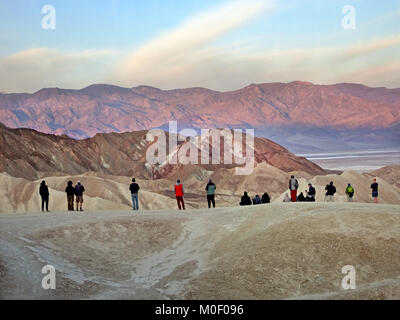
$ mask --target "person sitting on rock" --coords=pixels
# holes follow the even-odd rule
[[[309,189],[307,194],[306,201],[313,202],[315,202],[316,191],[314,187],[313,187],[311,183],[308,184]]]
[[[305,199],[304,195],[302,191],[297,198],[298,203],[299,202],[303,202],[306,201],[306,197]]]
[[[261,200],[262,202],[262,204],[270,203],[270,197],[266,191],[262,196]]]
[[[288,193],[286,193],[284,198],[283,201],[285,203],[291,202],[291,198],[289,197]]]
[[[256,195],[254,199],[253,197],[253,205],[257,205],[262,204],[262,201],[260,197],[258,196],[260,195]]]
[[[244,192],[244,194],[241,198],[241,200],[240,205],[243,206],[247,206],[252,204],[252,202],[247,192]]]

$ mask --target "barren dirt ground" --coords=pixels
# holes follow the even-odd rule
[[[55,212],[49,213],[1,214],[0,221],[0,299],[175,299],[179,298],[188,299],[400,299],[400,206],[351,203],[277,203],[261,206],[190,210],[180,212],[171,210],[157,211],[98,211],[79,213]],[[56,290],[44,290],[41,286],[43,265],[54,265],[56,272]],[[344,275],[340,272],[345,265],[353,265],[356,270],[356,290],[344,291],[341,286]]]

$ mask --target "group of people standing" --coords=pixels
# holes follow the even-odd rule
[[[299,186],[298,180],[292,175],[289,181],[290,198],[287,192],[282,202],[302,202],[304,201],[315,202],[316,190],[314,186],[309,182],[308,189],[305,196],[302,191],[298,196],[297,193]],[[74,200],[76,203],[76,211],[83,211],[83,194],[86,190],[79,180],[74,187],[72,181],[68,181],[65,191],[67,195],[67,199],[68,211],[74,211]],[[261,197],[257,194],[252,200],[246,191],[244,193],[239,204],[243,206],[271,203],[271,199],[266,191]],[[207,198],[208,208],[216,207],[215,199],[216,185],[210,178],[205,188]],[[174,191],[179,210],[185,210],[184,195],[184,188],[179,178],[174,187]],[[133,210],[139,210],[139,199],[138,195],[140,188],[134,177],[129,187],[132,199]],[[42,201],[42,212],[46,207],[46,211],[49,212],[49,190],[45,181],[42,181],[39,190]],[[337,192],[332,180],[325,188],[326,192],[325,197],[325,201],[330,202],[334,201],[334,196]],[[375,203],[378,203],[378,184],[376,178],[371,185],[373,199]],[[349,202],[353,201],[355,192],[353,186],[349,183],[345,191]]]
[[[293,175],[289,181],[290,199],[288,193],[286,193],[283,202],[297,202],[308,201],[315,202],[316,191],[310,182],[308,185],[308,190],[305,191],[306,195],[305,197],[302,191],[297,197],[297,193],[299,185],[297,180]],[[337,191],[332,181],[325,187],[326,192],[324,200],[328,202],[334,202],[334,196]],[[378,203],[378,184],[376,179],[374,179],[370,187],[372,190],[372,197],[375,203]],[[349,202],[352,202],[354,197],[355,191],[354,187],[349,183],[345,191],[345,193]]]
[[[177,202],[178,208],[180,210],[185,210],[184,193],[185,193],[183,185],[179,179],[178,179],[174,187],[174,191]],[[216,205],[215,198],[216,186],[210,178],[208,183],[205,188],[207,196],[208,208],[211,208],[211,204],[214,209]],[[136,182],[134,177],[129,187],[132,198],[133,210],[139,210],[139,202],[138,193],[140,189],[139,185]]]
[[[65,191],[67,195],[67,203],[68,211],[74,211],[74,199],[76,202],[76,211],[83,211],[83,194],[86,190],[79,180],[76,185],[77,186],[73,186],[73,181],[68,181]],[[43,180],[40,185],[39,189],[39,193],[41,197],[42,203],[42,212],[44,212],[45,207],[47,212],[49,212],[49,190],[47,185],[45,181]]]
[[[83,194],[85,191],[84,187],[79,180],[76,185],[77,186],[73,186],[73,182],[72,181],[68,181],[65,191],[67,195],[67,201],[68,211],[74,211],[74,199],[75,197],[76,207],[76,211],[83,211]]]

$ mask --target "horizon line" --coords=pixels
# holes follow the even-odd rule
[[[104,86],[113,87],[131,90],[136,88],[145,87],[167,92],[168,91],[183,90],[198,89],[202,89],[216,92],[217,93],[226,93],[238,91],[244,89],[248,87],[269,84],[295,84],[295,83],[307,85],[320,86],[352,85],[356,85],[365,87],[373,89],[382,89],[395,90],[400,89],[400,87],[373,86],[369,86],[365,84],[361,83],[351,82],[341,82],[325,84],[319,83],[315,83],[310,81],[298,80],[292,80],[294,81],[284,82],[277,81],[271,82],[267,82],[251,83],[238,89],[222,91],[200,86],[188,87],[184,87],[168,89],[164,89],[150,85],[142,84],[130,87],[120,86],[115,84],[107,83],[95,83],[79,88],[72,88],[50,87],[44,87],[33,92],[8,92],[0,91],[0,94],[5,95],[21,94],[34,95],[43,90],[49,90],[53,89],[69,91],[81,91],[94,86]]]

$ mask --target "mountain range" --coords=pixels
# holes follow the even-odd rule
[[[42,132],[60,135],[64,134],[77,139],[92,137],[98,133],[135,131],[156,128],[167,129],[169,120],[178,120],[178,128],[254,128],[257,136],[268,137],[294,152],[349,149],[399,146],[400,136],[400,89],[372,88],[363,85],[346,83],[331,85],[315,85],[311,83],[297,81],[289,83],[252,84],[236,91],[220,92],[202,88],[163,90],[147,86],[127,88],[103,84],[97,84],[78,90],[52,88],[42,89],[32,94],[22,93],[0,94],[0,122],[11,128],[31,128]]]
[[[238,164],[193,164],[184,165],[180,163],[174,164],[165,163],[158,165],[149,165],[146,156],[148,148],[156,141],[147,136],[147,131],[142,131],[119,133],[97,134],[93,137],[80,140],[73,139],[65,135],[61,136],[46,134],[30,129],[12,129],[0,124],[0,172],[5,172],[12,176],[33,180],[45,176],[75,175],[84,173],[88,171],[117,176],[134,176],[145,179],[175,178],[189,176],[200,176],[223,169],[232,169],[241,165]],[[265,163],[286,172],[295,171],[302,171],[313,175],[328,173],[317,165],[303,157],[298,157],[281,146],[265,138],[256,138],[254,140],[254,155],[255,165],[259,163]],[[210,140],[208,148],[210,157],[216,152],[214,141]],[[178,150],[191,141],[184,141],[178,142]],[[222,140],[220,155],[224,153]],[[197,153],[201,155],[201,149]],[[246,141],[246,136],[242,141]]]

